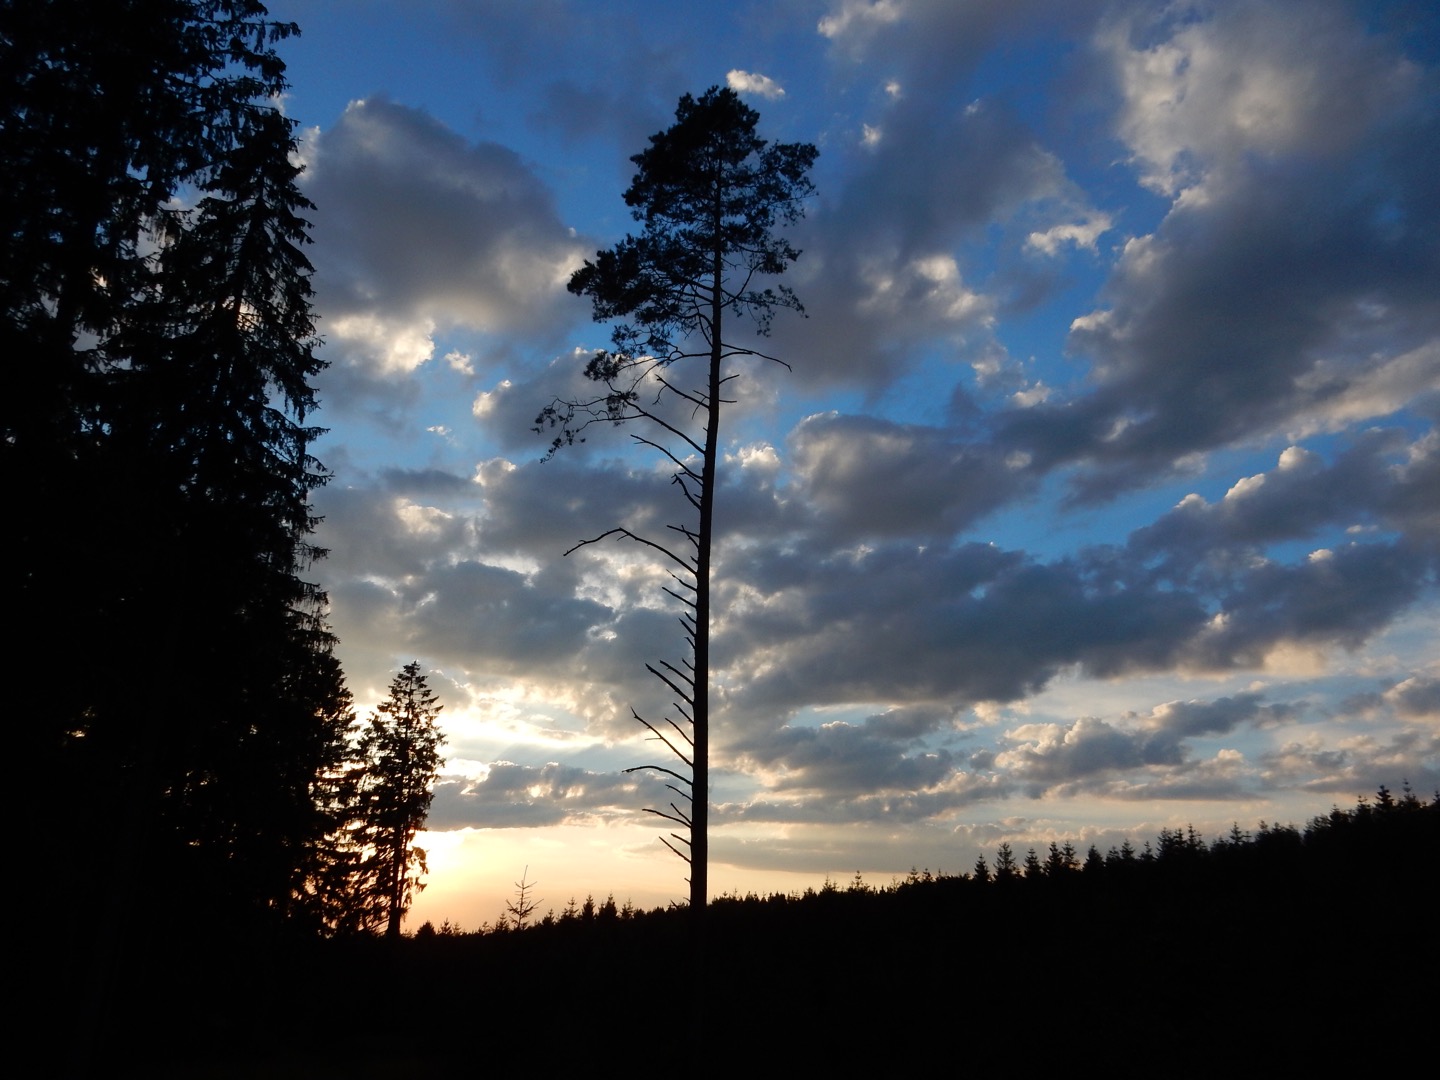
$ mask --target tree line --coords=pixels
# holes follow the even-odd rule
[[[1138,890],[1181,882],[1188,888],[1222,889],[1241,881],[1254,885],[1282,875],[1319,881],[1332,877],[1428,880],[1440,843],[1440,791],[1426,802],[1404,781],[1399,797],[1383,784],[1373,798],[1361,797],[1351,809],[1336,807],[1301,826],[1260,821],[1253,832],[1234,824],[1226,834],[1208,840],[1192,826],[1161,829],[1156,837],[1137,844],[1128,837],[1104,852],[1090,844],[1082,855],[1073,840],[1051,841],[1043,848],[1032,846],[1020,857],[1009,842],[1000,843],[991,861],[981,854],[968,872],[950,873],[915,868],[883,885],[867,882],[859,871],[843,884],[827,877],[820,886],[786,893],[723,893],[710,902],[714,918],[724,920],[730,911],[789,908],[817,911],[829,906],[894,901],[901,907],[918,897],[943,897],[956,904],[990,895],[1015,902],[1026,896],[1076,895],[1075,889]],[[438,928],[427,922],[416,931],[417,938],[505,935],[527,930],[542,934],[563,927],[602,927],[645,919],[668,920],[684,909],[672,905],[643,910],[628,900],[618,904],[614,892],[598,903],[593,894],[535,919],[536,905],[527,889],[518,899],[525,918],[517,918],[516,902],[472,932],[447,921]]]
[[[705,1060],[771,1072],[807,1071],[866,1060],[892,1071],[927,1064],[1016,1072],[1095,1061],[1110,1075],[1212,1076],[1238,1061],[1287,1071],[1350,1071],[1384,1049],[1426,1045],[1440,941],[1431,911],[1440,838],[1440,800],[1382,792],[1296,825],[1265,823],[1208,838],[1187,826],[1115,845],[1114,855],[1060,840],[1053,874],[1048,843],[1035,846],[1039,870],[1026,878],[1027,851],[1015,854],[1016,875],[995,880],[998,851],[985,857],[989,875],[917,871],[879,885],[854,876],[790,893],[724,895],[708,905],[707,1024],[719,1037],[704,1044]],[[693,1033],[664,998],[678,993],[671,966],[689,953],[689,912],[682,904],[643,910],[601,893],[530,915],[519,930],[509,908],[479,933],[444,924],[389,943],[358,935],[317,942],[305,958],[339,982],[415,987],[429,1031],[493,1031],[484,1051],[485,1068],[526,1064],[575,1072],[598,1059],[666,1061],[694,1050]],[[473,1042],[418,1039],[323,1056],[333,1066],[359,1060],[404,1075],[441,1067],[475,1068]],[[317,1002],[291,1042],[272,1043],[269,1060],[289,1061],[321,1031],[344,1030],[345,1001]]]

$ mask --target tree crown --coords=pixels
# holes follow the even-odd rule
[[[636,323],[634,344],[662,356],[674,345],[674,337],[708,329],[707,311],[717,299],[724,308],[757,316],[763,326],[773,308],[801,309],[790,290],[752,289],[755,275],[779,275],[801,254],[787,239],[772,234],[777,225],[791,225],[803,215],[803,203],[815,190],[806,175],[819,151],[807,144],[769,144],[755,133],[760,114],[744,104],[733,90],[712,87],[698,100],[687,94],[680,101],[673,126],[650,137],[650,148],[630,158],[639,169],[624,197],[643,230],[590,260],[570,278],[569,291],[592,298],[595,319],[630,318]]]
[[[761,287],[756,278],[781,275],[802,253],[776,229],[799,221],[814,187],[807,175],[819,152],[812,144],[767,142],[755,133],[759,115],[728,88],[712,87],[698,99],[688,94],[681,98],[673,126],[650,137],[650,148],[630,158],[639,169],[624,197],[642,231],[597,254],[571,276],[568,291],[591,299],[596,321],[625,320],[613,329],[613,349],[597,353],[585,370],[590,379],[607,384],[610,393],[594,402],[556,402],[537,417],[536,431],[555,425],[563,429],[550,451],[574,441],[578,431],[598,418],[618,422],[631,418],[639,383],[658,366],[693,357],[723,358],[764,354],[722,338],[722,321],[726,312],[749,317],[763,336],[776,309],[804,310],[792,291],[783,285]]]

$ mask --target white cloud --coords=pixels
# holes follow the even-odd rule
[[[738,69],[732,69],[727,74],[727,84],[729,88],[743,94],[753,94],[771,100],[779,99],[785,95],[785,90],[770,78],[761,74],[748,72]]]
[[[304,175],[307,194],[316,202],[317,288],[320,311],[337,346],[355,345],[352,358],[386,375],[409,371],[432,353],[435,330],[462,326],[490,333],[538,333],[554,325],[557,304],[567,302],[563,287],[585,248],[558,219],[548,190],[511,150],[493,144],[468,142],[426,113],[379,99],[352,102],[338,122],[312,142],[312,165]]]
[[[434,356],[434,320],[423,317],[408,319],[398,318],[386,319],[373,312],[358,311],[353,313],[334,316],[326,324],[330,342],[353,362],[386,376],[404,375],[413,371]]]
[[[464,375],[474,375],[473,357],[469,354],[463,353],[458,350],[452,350],[444,356],[445,362],[455,371]]]
[[[1095,252],[1098,237],[1112,228],[1112,221],[1108,214],[1096,212],[1081,222],[1059,224],[1041,232],[1032,232],[1027,239],[1026,246],[1047,255],[1055,255],[1065,243]]]
[[[1418,396],[1440,387],[1440,340],[1435,340],[1396,356],[1375,358],[1364,364],[1321,361],[1297,380],[1298,389],[1312,393],[1315,400],[1293,422],[1289,432],[1296,438],[1320,432],[1336,432],[1359,422],[1392,415]]]
[[[900,0],[842,0],[837,10],[832,9],[832,13],[820,18],[817,29],[821,35],[830,39],[838,39],[850,34],[860,33],[875,26],[894,23],[902,17],[903,6]]]
[[[1184,4],[1165,8],[1157,18],[1127,17],[1108,25],[1097,36],[1097,47],[1111,59],[1124,101],[1117,129],[1141,169],[1142,182],[1162,194],[1176,195],[1241,162],[1246,154],[1332,153],[1350,143],[1414,81],[1416,73],[1407,62],[1386,56],[1351,23],[1349,6],[1318,0],[1303,7],[1246,0],[1217,6],[1200,20]]]
[[[932,254],[915,257],[902,266],[887,265],[877,260],[867,268],[866,278],[870,294],[859,302],[860,311],[869,314],[899,314],[903,311],[927,313],[943,322],[988,324],[993,316],[993,301],[965,286],[961,279],[958,263],[952,255]]]

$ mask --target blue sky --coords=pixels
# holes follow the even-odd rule
[[[861,872],[882,882],[914,865],[959,872],[1000,843],[1108,845],[1191,822],[1210,836],[1263,819],[1299,821],[1383,784],[1440,788],[1437,556],[1440,552],[1440,25],[1429,4],[1259,1],[1212,3],[835,0],[754,4],[290,0],[270,7],[304,31],[284,48],[293,85],[285,107],[302,126],[325,352],[321,455],[335,477],[316,499],[331,557],[321,568],[352,689],[367,708],[405,661],[419,658],[444,702],[450,761],[431,816],[432,876],[412,918],[492,920],[526,864],[548,906],[592,891],[651,905],[684,895],[683,871],[639,811],[655,793],[622,769],[652,759],[628,710],[656,702],[643,665],[677,651],[659,566],[625,547],[566,548],[617,525],[663,524],[681,513],[662,467],[609,431],[542,464],[546,441],[528,430],[541,406],[580,388],[583,362],[609,335],[563,287],[570,272],[631,227],[621,196],[648,136],[670,124],[679,95],[730,84],[761,114],[762,136],[817,144],[816,196],[793,238],[804,254],[788,276],[809,318],[777,318],[771,346],[794,367],[747,370],[725,424],[717,558],[714,889],[791,889]]]

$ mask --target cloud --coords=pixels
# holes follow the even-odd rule
[[[743,94],[753,94],[771,100],[782,98],[785,94],[785,90],[769,77],[732,68],[727,74],[726,81],[729,88]]]
[[[1135,768],[1147,765],[1177,765],[1182,760],[1175,745],[1167,741],[1152,747],[1143,736],[1119,730],[1099,718],[1083,718],[1071,724],[1022,725],[1006,735],[1015,746],[997,755],[996,767],[1013,771],[1021,779],[1047,785],[1096,773]]]
[[[1440,757],[1440,734],[1432,730],[1359,735],[1334,744],[1324,744],[1315,739],[1293,740],[1263,755],[1260,760],[1265,781],[1272,787],[1294,786],[1307,791],[1353,798],[1376,791],[1381,784],[1393,787],[1396,776],[1409,781],[1414,789],[1421,792],[1440,790],[1440,771],[1434,764]]]
[[[994,767],[1027,784],[1030,795],[1070,798],[1087,794],[1116,799],[1229,799],[1254,794],[1254,771],[1237,750],[1221,748],[1210,758],[1197,758],[1189,740],[1228,735],[1242,728],[1271,725],[1298,719],[1299,709],[1290,704],[1263,705],[1259,693],[1246,693],[1209,701],[1170,702],[1158,706],[1132,726],[1118,726],[1097,717],[1083,717],[1071,723],[1024,724],[1002,734],[1001,741],[1009,745],[994,757]]]
[[[895,543],[823,553],[805,549],[786,553],[747,550],[742,559],[723,563],[716,587],[722,610],[738,611],[717,633],[715,649],[732,688],[730,702],[744,713],[820,703],[1013,701],[1025,697],[1071,667],[1098,678],[1177,669],[1196,672],[1262,670],[1310,650],[1357,649],[1421,597],[1435,562],[1425,550],[1386,542],[1338,546],[1328,556],[1289,563],[1257,559],[1228,568],[1226,573],[1158,574],[1115,549],[1096,548],[1081,556],[1048,564],[979,543],[938,550]]]
[[[1433,431],[1414,441],[1399,429],[1370,429],[1342,448],[1331,462],[1300,446],[1290,446],[1280,453],[1275,469],[1238,480],[1222,498],[1213,504],[1193,492],[1169,512],[1132,534],[1126,549],[1139,560],[1157,563],[1166,574],[1186,576],[1201,571],[1224,573],[1233,566],[1254,562],[1269,545],[1343,531],[1360,536],[1372,530],[1392,531],[1405,537],[1406,546],[1433,550],[1436,536],[1435,498],[1440,497],[1440,440]]]
[[[1414,676],[1395,685],[1385,692],[1384,698],[1401,716],[1417,719],[1440,719],[1440,677]]]
[[[1316,0],[1311,18],[1282,3],[1173,4],[975,0],[826,0],[798,30],[782,7],[707,59],[741,92],[786,103],[765,118],[768,134],[820,144],[816,197],[790,236],[804,255],[786,274],[809,317],[780,316],[765,350],[795,365],[745,364],[722,429],[712,619],[715,859],[744,865],[830,870],[965,838],[1066,835],[1077,802],[1113,826],[1190,812],[1176,802],[1246,800],[1273,817],[1297,792],[1350,797],[1381,782],[1433,786],[1439,689],[1422,642],[1440,562],[1440,110],[1432,59],[1353,4]],[[444,427],[397,450],[356,437],[342,445],[336,484],[315,494],[343,658],[363,687],[412,653],[429,656],[451,682],[476,769],[437,794],[436,827],[630,822],[659,796],[609,763],[648,760],[629,709],[658,720],[672,697],[643,667],[685,649],[662,558],[628,541],[574,546],[619,525],[660,540],[692,517],[669,467],[603,421],[543,465],[547,439],[530,430],[540,407],[594,393],[582,367],[609,335],[562,286],[595,241],[570,235],[556,207],[613,237],[627,220],[619,196],[647,135],[668,123],[694,57],[653,27],[555,0],[541,24],[581,29],[555,37],[501,4],[447,16],[496,35],[476,48],[499,68],[478,95],[525,152],[467,138],[424,112],[376,98],[358,102],[308,147],[331,399],[372,409],[391,435]],[[573,739],[494,734],[517,700]],[[634,80],[618,82],[584,58],[633,34]]]
[[[914,792],[934,787],[948,776],[953,766],[951,754],[945,750],[906,753],[890,739],[878,736],[868,728],[835,721],[817,728],[790,726],[742,740],[730,748],[730,757],[748,771],[756,771],[765,787],[776,791],[824,792],[842,796],[879,790]]]
[[[1055,256],[1066,243],[1095,252],[1098,238],[1112,228],[1112,219],[1108,213],[1095,212],[1082,221],[1055,225],[1042,232],[1032,232],[1025,241],[1026,247],[1036,250],[1048,256]]]
[[[1242,724],[1275,724],[1294,718],[1298,710],[1289,704],[1261,705],[1262,696],[1254,691],[1209,701],[1192,700],[1165,703],[1156,707],[1147,719],[1146,728],[1177,740],[1201,736],[1229,734]]]
[[[1131,149],[1141,179],[1176,197],[1156,230],[1128,239],[1103,294],[1108,304],[1074,319],[1068,348],[1091,363],[1091,390],[998,419],[1000,442],[1025,449],[1040,470],[1074,465],[1073,495],[1082,502],[1107,499],[1132,486],[1172,474],[1195,454],[1287,435],[1292,439],[1393,415],[1429,399],[1440,380],[1440,292],[1420,285],[1440,279],[1440,220],[1428,208],[1440,201],[1436,167],[1434,91],[1388,43],[1351,22],[1348,8],[1323,3],[1302,28],[1283,5],[1228,4],[1212,19],[1168,21],[1146,28],[1145,44],[1131,46],[1132,24],[1101,41],[1101,60],[1113,65],[1126,102],[1115,132]]]
[[[1303,20],[1284,5],[1249,0],[1214,7],[1201,21],[1182,8],[1147,8],[1141,16],[1129,11],[1099,31],[1097,45],[1114,66],[1122,100],[1117,129],[1140,169],[1142,182],[1167,196],[1214,182],[1229,170],[1244,169],[1247,155],[1278,158],[1299,154],[1317,156],[1346,151],[1376,120],[1403,104],[1418,78],[1416,67],[1355,26],[1352,6],[1323,0],[1309,6]]]
[[[1199,597],[1176,590],[1129,590],[1120,583],[1093,579],[1077,563],[1039,564],[1021,554],[978,543],[935,549],[897,543],[842,551],[748,552],[718,579],[721,604],[739,603],[746,616],[727,623],[714,646],[725,668],[737,667],[733,704],[746,713],[818,703],[1013,701],[1042,686],[1061,669],[1077,664],[1098,675],[1159,668],[1174,662],[1191,637],[1206,625],[1210,615]]]
[[[559,222],[550,192],[513,151],[493,143],[470,143],[425,112],[378,98],[353,102],[333,127],[318,136],[310,149],[311,166],[304,176],[306,193],[316,202],[317,293],[331,349],[378,375],[404,374],[432,356],[437,327],[462,327],[494,334],[542,333],[554,325],[569,273],[579,265],[587,246]]]
[[[1055,36],[1081,25],[1099,5],[1093,0],[1081,0],[1058,7],[1043,0],[979,0],[961,5],[945,0],[832,0],[815,29],[827,41],[833,56],[863,70],[872,65],[883,68],[886,83],[896,81],[928,98],[953,96],[954,91],[971,83],[977,66],[997,48],[1015,45],[1018,39]]]
[[[951,817],[957,811],[982,803],[1002,799],[1011,794],[1014,786],[1006,778],[951,771],[940,782],[921,790],[900,789],[853,794],[842,790],[832,793],[778,793],[772,797],[760,797],[744,802],[720,804],[712,809],[712,820],[718,824],[760,823],[809,826],[875,824],[890,830],[907,825]]]
[[[839,39],[852,35],[863,34],[877,26],[895,23],[901,18],[904,8],[900,0],[843,0],[832,6],[832,13],[821,18],[817,27],[818,32],[826,38]]]
[[[989,447],[960,440],[942,429],[903,424],[872,417],[823,414],[806,418],[792,431],[789,442],[796,495],[815,509],[819,524],[837,545],[852,539],[897,536],[923,537],[951,535],[1029,488],[1030,477],[999,459]]]
[[[844,128],[824,133],[822,168],[834,177],[796,238],[806,255],[792,275],[810,320],[776,322],[778,353],[795,363],[796,377],[808,386],[858,385],[872,391],[885,386],[938,350],[960,362],[996,352],[996,318],[1009,306],[1039,304],[1057,286],[1053,267],[1040,272],[1010,254],[1026,249],[1054,257],[1065,247],[1090,245],[1108,226],[1108,216],[1094,206],[1006,92],[977,98],[969,81],[991,48],[1030,48],[1018,41],[1039,25],[1052,33],[1087,5],[1067,5],[1058,18],[1053,6],[991,3],[894,2],[833,4],[819,27],[831,46],[836,79],[863,84],[868,106],[844,118]]]
[[[673,797],[659,781],[643,774],[601,773],[551,762],[536,767],[507,761],[490,762],[479,779],[446,783],[437,788],[427,822],[428,828],[523,828],[601,820],[640,821],[642,804],[663,806]]]

